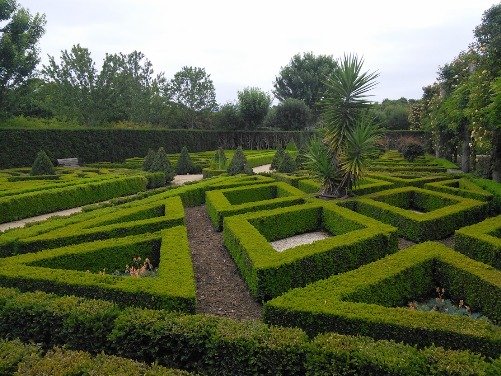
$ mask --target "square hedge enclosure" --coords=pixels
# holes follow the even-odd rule
[[[223,225],[223,220],[225,217],[249,212],[250,211],[269,209],[305,203],[305,193],[300,190],[285,183],[279,182],[275,183],[216,190],[206,192],[206,206],[208,214],[214,226],[217,230],[221,230]]]
[[[176,226],[156,233],[148,233],[120,238],[95,241],[90,243],[84,243],[3,258],[0,258],[0,285],[21,288],[25,290],[39,290],[61,294],[72,295],[112,300],[122,304],[191,312],[195,311],[195,282],[185,226]],[[130,276],[116,275],[98,272],[105,270],[124,270],[135,256],[148,257],[157,268],[156,276],[136,278]]]
[[[501,215],[487,219],[482,222],[456,230],[455,237],[455,249],[460,252],[472,258],[493,266],[494,268],[501,269]]]
[[[439,192],[431,191],[415,187],[403,187],[371,194],[343,204],[365,215],[375,218],[398,228],[400,236],[413,241],[418,242],[429,240],[443,239],[453,234],[456,229],[483,219],[488,213],[488,203],[471,199]]]
[[[237,265],[253,296],[263,300],[280,295],[292,288],[305,285],[314,281],[355,268],[397,251],[397,241],[395,228],[336,205],[318,200],[312,200],[305,204],[225,218],[223,231],[224,243]],[[307,245],[300,245],[278,253],[269,242],[318,230],[322,230],[333,236]]]
[[[458,349],[471,349],[489,356],[498,356],[501,345],[501,275],[499,271],[456,252],[439,243],[427,242],[403,250],[355,270],[313,283],[303,288],[292,290],[266,303],[264,316],[266,322],[277,325],[297,326],[312,334],[327,332],[369,336],[378,339],[390,339],[423,346],[434,345]],[[449,297],[457,302],[461,298],[474,309],[486,315],[492,322],[437,312],[418,311],[403,307],[410,301],[429,296],[435,291],[436,286],[444,287]]]

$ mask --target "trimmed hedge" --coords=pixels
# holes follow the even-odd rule
[[[224,243],[237,265],[253,296],[265,300],[279,295],[294,287],[302,286],[314,281],[349,270],[397,251],[396,229],[341,207],[315,200],[313,203],[225,218],[223,229]],[[275,251],[269,242],[308,232],[315,231],[320,229],[327,231],[332,237],[310,244],[299,246],[280,252]]]
[[[65,294],[72,294],[94,298],[110,299],[123,304],[195,312],[195,284],[190,252],[185,227],[178,226],[153,234],[144,234],[115,239],[86,243],[0,259],[0,284],[4,286],[20,287],[24,290],[40,290]],[[100,273],[107,270],[111,273],[116,270],[122,272],[135,256],[141,256],[142,259],[149,258],[154,265],[158,265],[158,271],[154,277],[134,277]]]
[[[427,189],[456,195],[482,201],[490,201],[493,199],[493,195],[483,190],[477,186],[469,180],[464,178],[458,179],[453,179],[424,184],[424,188]]]
[[[487,219],[482,222],[456,230],[454,248],[458,251],[472,258],[490,265],[501,270],[501,214],[499,216]]]
[[[414,187],[403,187],[380,192],[358,198],[351,203],[344,204],[354,209],[360,213],[375,218],[398,228],[399,235],[416,242],[446,238],[454,233],[456,229],[476,222],[486,217],[488,210],[488,203]]]
[[[270,324],[301,327],[311,335],[322,332],[334,331],[339,333],[370,336],[377,339],[390,339],[420,346],[436,345],[454,349],[469,349],[493,357],[499,357],[501,346],[501,329],[498,325],[501,321],[501,272],[460,254],[439,243],[427,242],[400,251],[383,259],[346,273],[329,278],[289,292],[266,303],[264,313],[264,320]],[[480,311],[491,319],[493,323],[462,316],[455,316],[434,312],[417,311],[403,308],[409,301],[432,296],[437,284],[444,287],[454,302],[462,299],[476,311]]]
[[[143,176],[131,176],[115,179],[107,179],[102,181],[90,183],[69,186],[19,194],[14,196],[0,197],[0,223],[7,222],[38,215],[71,208],[96,202],[107,200],[111,198],[133,194],[142,191],[146,190],[147,182],[147,178]]]
[[[276,182],[274,183],[217,190],[213,190],[206,193],[206,209],[214,227],[219,231],[223,228],[223,219],[228,216],[240,214],[255,210],[270,209],[304,203],[304,193],[288,184]]]
[[[423,175],[412,173],[414,174],[407,174],[399,176],[392,175],[387,173],[377,172],[369,172],[368,176],[375,179],[380,180],[388,181],[393,183],[395,187],[400,187],[411,186],[418,187],[422,188],[427,183],[450,179],[450,175],[440,174],[429,174]],[[407,168],[407,170],[414,170],[411,168]]]
[[[96,356],[86,352],[55,348],[44,354],[37,346],[25,344],[18,340],[6,341],[1,340],[0,345],[0,353],[7,356],[0,356],[0,375],[11,375],[35,376],[44,375],[108,375],[151,376],[155,375],[162,376],[188,376],[192,374],[185,371],[170,369],[156,365],[148,365],[132,360],[102,353]]]
[[[363,195],[376,192],[395,187],[395,183],[381,179],[377,179],[370,177],[366,177],[360,181],[359,185],[352,189],[352,193],[357,196]],[[321,185],[318,181],[311,179],[304,179],[304,178],[297,181],[297,187],[301,190],[306,193],[317,193],[320,191]]]
[[[215,150],[219,147],[226,149],[236,149],[239,145],[246,149],[266,149],[275,148],[286,143],[292,139],[298,144],[303,144],[314,132],[266,131],[220,131],[198,130],[144,129],[98,129],[94,128],[68,129],[5,129],[0,129],[0,168],[24,166],[34,160],[38,150],[45,150],[51,159],[73,157],[77,157],[81,163],[90,163],[103,161],[116,162],[122,162],[127,158],[147,155],[148,149],[156,150],[163,146],[167,153],[179,153],[183,145],[193,152],[209,150]]]
[[[493,202],[496,213],[501,213],[501,183],[496,182],[487,179],[477,178],[470,176],[466,177],[471,180],[474,184],[488,192],[493,195]]]
[[[186,369],[210,375],[305,375],[312,376],[338,374],[421,375],[497,375],[501,362],[500,358],[491,363],[480,356],[467,351],[452,351],[433,347],[419,350],[414,347],[389,341],[376,341],[370,338],[326,333],[310,341],[303,330],[270,326],[254,321],[238,321],[207,315],[185,315],[160,311],[134,309],[122,310],[108,302],[70,297],[61,297],[43,293],[20,293],[13,289],[0,288],[0,335],[4,337],[18,337],[25,341],[34,341],[46,347],[65,344],[68,348],[95,352],[103,350],[118,355],[134,358],[148,363],[155,362],[171,367]],[[12,365],[25,355],[23,350],[7,351]],[[0,344],[0,355],[5,347]]]

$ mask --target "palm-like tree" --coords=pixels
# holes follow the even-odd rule
[[[376,86],[378,73],[362,72],[363,60],[354,55],[345,55],[339,62],[334,74],[327,81],[327,93],[322,101],[323,111],[323,125],[321,142],[325,150],[321,154],[317,139],[310,144],[309,166],[323,182],[322,194],[337,197],[347,196],[363,175],[369,162],[377,153],[376,142],[379,136],[379,130],[367,113],[370,103],[367,93]],[[330,168],[326,168],[326,163],[330,163]]]

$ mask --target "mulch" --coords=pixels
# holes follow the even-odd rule
[[[234,262],[223,244],[222,233],[215,231],[207,214],[204,206],[185,209],[185,213],[188,236],[196,280],[196,300],[197,312],[229,317],[235,319],[249,319],[260,320],[262,315],[262,305],[253,299]]]

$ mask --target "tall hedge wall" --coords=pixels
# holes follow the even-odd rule
[[[263,132],[259,131],[235,132],[195,130],[109,129],[0,129],[0,168],[27,166],[32,164],[38,151],[44,149],[51,159],[61,158],[78,157],[81,162],[89,163],[102,161],[119,162],[127,158],[146,155],[149,148],[157,149],[162,145],[168,154],[180,152],[182,147],[186,146],[190,152],[214,150],[221,146],[226,149],[234,149],[238,146],[248,149],[257,149],[274,148],[280,145],[284,145],[292,139],[299,144],[312,134],[308,132]]]
[[[53,159],[59,158],[78,157],[81,162],[90,163],[103,161],[120,162],[127,158],[146,155],[149,148],[156,149],[162,145],[168,154],[180,152],[182,147],[186,146],[190,152],[214,150],[221,146],[226,149],[234,149],[238,146],[248,149],[265,149],[283,146],[292,139],[299,145],[305,142],[313,133],[312,131],[295,132],[275,131],[232,131],[135,129],[0,129],[0,168],[27,166],[31,165],[35,158],[37,152],[42,149]],[[423,137],[426,132],[408,131],[386,132],[387,137],[395,140],[409,133]]]

